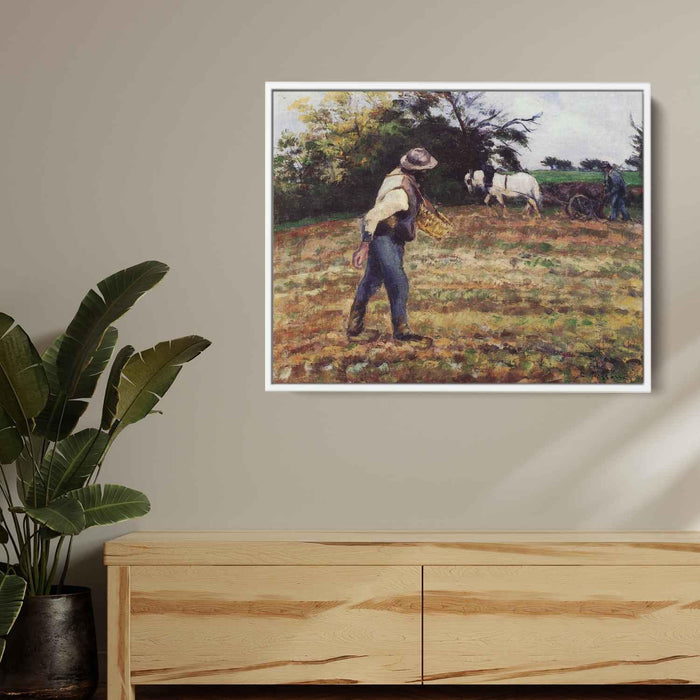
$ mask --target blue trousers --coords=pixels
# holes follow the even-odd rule
[[[611,193],[611,207],[610,220],[616,220],[621,213],[623,220],[627,221],[631,218],[626,209],[623,195],[618,193]]]
[[[389,298],[392,320],[395,322],[407,319],[406,305],[409,291],[409,283],[403,267],[404,242],[390,236],[376,236],[370,243],[368,258],[365,271],[356,291],[355,302],[362,305],[366,305],[377,290],[384,284]]]

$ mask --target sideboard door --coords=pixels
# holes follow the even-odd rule
[[[136,566],[131,568],[131,683],[136,684],[273,684],[303,683],[372,684],[421,683],[421,566]]]
[[[700,566],[426,566],[424,572],[424,682],[442,684],[683,684],[700,682]]]

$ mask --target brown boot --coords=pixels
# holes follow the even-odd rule
[[[424,336],[419,335],[412,332],[406,318],[401,319],[392,319],[393,331],[393,336],[395,340],[402,341],[419,341],[424,339]]]
[[[367,306],[368,305],[360,303],[355,300],[352,305],[349,316],[347,330],[348,337],[354,337],[360,335],[364,329],[364,318]]]

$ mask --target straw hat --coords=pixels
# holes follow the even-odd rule
[[[439,163],[425,148],[419,147],[412,149],[403,156],[400,161],[401,167],[407,170],[412,170],[416,171],[432,169]]]

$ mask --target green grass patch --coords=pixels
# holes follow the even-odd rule
[[[536,170],[530,172],[540,184],[546,184],[576,182],[590,182],[603,183],[603,173],[596,171],[564,171]],[[626,183],[631,186],[641,186],[643,183],[642,173],[636,172],[620,172]]]
[[[299,220],[286,222],[275,224],[273,228],[274,232],[278,232],[329,221],[334,221],[351,219],[359,217],[360,214],[353,212],[343,212],[339,213],[335,213],[313,217],[309,217]]]

